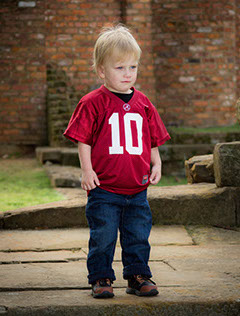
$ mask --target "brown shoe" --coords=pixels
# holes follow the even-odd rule
[[[133,275],[128,281],[128,288],[126,289],[126,293],[129,294],[134,294],[138,296],[154,296],[158,294],[159,293],[155,282],[154,282],[147,277],[140,275]]]
[[[112,298],[114,295],[112,285],[111,287],[112,281],[109,279],[99,279],[101,280],[97,280],[95,284],[92,285],[92,294],[94,298]]]

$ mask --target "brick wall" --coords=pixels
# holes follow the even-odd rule
[[[72,112],[81,96],[92,90],[101,84],[96,75],[92,69],[92,57],[93,47],[99,31],[103,26],[110,25],[115,22],[118,23],[120,19],[120,6],[119,1],[111,0],[98,1],[96,0],[86,1],[56,0],[46,2],[46,59],[48,62],[48,78],[47,82],[48,86],[48,129],[49,143],[51,146],[64,145],[71,145],[62,135],[70,118]]]
[[[4,145],[4,151],[6,144],[16,144],[31,145],[46,143],[46,104],[45,100],[46,86],[45,45],[45,18],[44,14],[45,8],[44,0],[35,1],[36,5],[31,7],[24,7],[17,1],[9,1],[1,1],[0,14],[0,20],[1,24],[0,29],[0,95],[0,143]]]
[[[1,72],[0,89],[0,142],[5,149],[7,144],[18,145],[40,145],[49,143],[55,145],[63,140],[59,135],[64,130],[69,114],[69,107],[75,107],[75,101],[83,94],[97,87],[101,83],[91,69],[93,45],[102,26],[113,23],[124,22],[131,28],[143,51],[139,75],[136,87],[146,93],[156,106],[167,124],[197,126],[228,125],[235,122],[234,107],[240,86],[239,56],[240,38],[240,0],[183,1],[175,0],[89,0],[60,0],[12,1],[2,0],[0,11],[1,32],[0,53]],[[47,112],[50,122],[47,126]],[[48,100],[48,110],[46,104]]]
[[[235,5],[236,13],[236,83],[237,87],[236,88],[237,91],[236,96],[238,100],[240,97],[240,0],[236,0],[236,7]],[[240,108],[239,110],[239,124],[240,122]]]
[[[171,0],[155,0],[152,5],[153,19],[153,39],[155,67],[155,75],[157,83],[157,89],[158,106],[164,109],[164,119],[169,123],[180,125],[199,126],[207,126],[231,124],[235,122],[234,118],[236,94],[235,43],[236,39],[235,20],[235,0],[187,1]]]
[[[134,34],[142,50],[142,54],[141,63],[139,69],[139,73],[137,82],[136,87],[145,93],[151,100],[155,105],[159,105],[156,98],[156,79],[154,75],[153,47],[152,38],[152,15],[151,0],[130,0],[126,2],[125,19],[124,21],[129,28],[134,31]]]

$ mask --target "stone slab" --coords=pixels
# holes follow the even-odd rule
[[[195,156],[185,161],[185,167],[188,183],[199,183],[203,182],[210,183],[215,183],[214,173],[213,164],[213,156],[212,154],[210,155]]]
[[[45,164],[47,162],[55,163],[66,166],[72,166],[79,167],[80,165],[79,159],[78,156],[78,150],[76,147],[72,148],[62,147],[37,147],[35,151],[36,152],[36,156],[38,160],[41,164]]]
[[[215,272],[223,273],[227,277],[228,275],[228,283],[232,279],[239,281],[239,261],[240,245],[226,245],[215,247],[217,246],[205,244],[200,246],[181,246],[183,247],[175,246],[159,247],[153,246],[151,249],[151,261],[162,260],[166,263],[170,265],[174,271],[182,272],[193,271],[197,272],[202,271],[210,273]]]
[[[3,312],[5,308],[16,315],[26,315],[27,312],[42,315],[76,315],[85,313],[86,307],[90,316],[96,314],[96,310],[91,308],[98,306],[98,315],[112,315],[113,309],[124,314],[130,305],[134,308],[130,311],[135,315],[147,315],[148,311],[153,311],[148,315],[161,315],[167,305],[166,315],[175,315],[176,310],[181,311],[181,315],[190,315],[194,310],[194,315],[210,315],[223,315],[223,307],[227,315],[238,315],[239,307],[239,285],[237,263],[234,259],[239,259],[240,252],[233,248],[229,253],[229,247],[217,248],[215,253],[211,247],[189,246],[191,247],[167,246],[169,247],[156,247],[163,252],[164,262],[150,262],[150,266],[154,275],[154,279],[158,285],[160,293],[156,298],[141,298],[129,296],[125,293],[126,281],[122,279],[122,267],[120,263],[113,264],[118,279],[114,284],[115,297],[111,300],[94,300],[91,296],[89,286],[86,279],[86,262],[47,264],[39,264],[5,265],[0,273],[0,298]],[[223,260],[222,264],[214,265],[214,259],[219,261]]]
[[[192,239],[189,235],[184,226],[180,225],[173,225],[169,226],[167,225],[161,226],[155,225],[157,226],[153,226],[151,231],[150,238],[150,244],[153,246],[157,246],[178,245],[185,245],[185,246],[194,244],[193,243]]]
[[[182,185],[171,187],[151,187],[148,192],[148,198],[150,206],[152,210],[154,224],[163,224],[168,225],[172,224],[197,225],[213,225],[226,227],[227,226],[236,226],[240,225],[240,205],[238,204],[240,193],[240,188],[225,187],[223,188],[217,188],[215,184],[208,184],[200,183],[202,184]]]
[[[80,188],[81,186],[81,178],[82,172],[80,168],[69,166],[64,166],[53,164],[45,163],[44,167],[50,179],[51,183],[53,187],[57,187],[76,188]]]
[[[239,269],[238,265],[240,254],[240,245],[235,245],[225,246],[217,248],[206,245],[205,247],[199,246],[181,247],[177,246],[159,247],[153,246],[151,251],[152,255],[151,259],[149,263],[155,279],[160,286],[179,286],[188,285],[195,286],[197,280],[199,286],[204,280],[205,286],[208,282],[212,283],[219,279],[225,278],[228,284],[239,287]],[[86,259],[75,262],[70,261],[62,263],[53,261],[49,263],[43,262],[33,262],[17,264],[5,264],[1,266],[0,290],[2,288],[44,288],[48,289],[52,287],[58,288],[71,287],[81,288],[88,287],[86,280],[87,273],[86,266]],[[114,287],[126,286],[126,281],[122,280],[122,266],[121,262],[114,262],[113,265],[117,275],[117,280]],[[64,254],[62,258],[67,258]]]
[[[235,187],[240,187],[240,141],[236,142],[224,143],[217,144],[214,149],[214,167],[215,181],[218,187],[230,186]]]
[[[211,245],[218,247],[224,245],[240,245],[240,228],[231,229],[229,228],[223,228],[215,227],[207,226],[209,227],[197,226],[189,226],[188,225],[187,230],[191,237],[194,243],[198,245],[206,244]]]
[[[59,147],[37,147],[35,151],[37,160],[42,164],[43,164],[47,161],[49,161],[55,163],[61,163],[61,148]]]
[[[11,251],[46,250],[78,249],[88,246],[89,230],[88,228],[83,228],[79,229],[70,229],[36,230],[4,230],[0,232],[0,251],[6,251],[11,250]]]
[[[209,260],[208,255],[212,249],[208,247],[208,252],[206,252],[204,257],[202,252],[201,257],[197,254],[197,249],[195,249],[194,260],[192,259],[188,264],[189,254],[184,256],[177,251],[176,257],[166,257],[161,261],[150,261],[149,264],[155,280],[160,287],[183,287],[216,289],[219,286],[225,289],[224,294],[231,290],[240,290],[238,269],[236,260],[229,267],[227,262],[232,258],[228,252],[228,261],[221,255],[218,259],[217,265],[212,264],[208,264]],[[89,288],[87,280],[87,274],[86,261],[78,261],[80,262],[56,263],[40,263],[18,264],[2,265],[0,273],[0,293],[4,290],[9,290],[54,289],[72,288],[79,289]],[[126,287],[126,282],[122,277],[122,264],[119,262],[113,262],[113,268],[115,271],[117,280],[113,283],[115,288],[122,287]]]
[[[24,230],[4,230],[0,231],[0,251],[26,251],[33,250],[37,251],[46,250],[77,249],[88,247],[89,232],[89,228],[81,228],[79,229],[64,229],[42,230],[32,230],[28,231]],[[191,238],[188,234],[183,226],[163,226],[161,227],[153,227],[150,236],[150,243],[153,245],[169,245],[173,244],[178,245],[190,245],[193,243]],[[119,247],[119,240],[118,245]]]
[[[143,298],[130,296],[125,293],[126,281],[122,279],[122,262],[115,261],[113,265],[118,279],[114,283],[115,299],[107,300],[96,300],[92,298],[90,288],[87,282],[86,257],[70,251],[27,252],[0,253],[0,258],[4,258],[4,255],[11,255],[15,262],[14,264],[2,264],[0,271],[0,313],[8,315],[91,315],[124,315],[128,314],[137,315],[196,315],[203,316],[224,315],[239,316],[240,308],[240,291],[239,266],[240,252],[239,231],[227,230],[211,227],[190,226],[187,229],[191,236],[200,240],[200,245],[152,245],[149,264],[159,288],[160,293],[157,297]],[[152,237],[152,243],[161,241],[158,235]],[[171,227],[172,233],[176,232],[177,237],[179,227]],[[25,258],[34,260],[24,264]],[[163,233],[164,229],[160,227],[155,229]],[[50,260],[50,262],[40,261],[44,259]],[[165,234],[170,234],[166,227]],[[55,262],[62,259],[66,262]],[[56,234],[53,239],[60,236]],[[85,236],[89,233],[85,230]]]
[[[47,251],[34,251],[34,248],[33,250],[25,251],[3,252],[0,251],[0,264],[6,264],[29,263],[43,263],[52,262],[50,263],[59,262],[64,262],[77,261],[86,260],[87,256],[87,254],[81,249],[77,250],[77,249],[71,251],[69,250]]]
[[[59,289],[67,287],[70,288],[89,288],[87,277],[88,272],[87,271],[86,260],[77,262],[57,263],[59,262],[51,263],[7,264],[1,265],[0,276],[0,294],[2,289],[31,289],[35,288],[48,289],[54,288]],[[164,275],[172,270],[171,267],[163,262],[149,262],[149,265],[156,280],[159,275]],[[114,283],[116,287],[126,287],[126,282],[122,276],[123,267],[121,262],[114,262],[113,267],[117,279]],[[175,279],[172,276],[171,280]],[[168,280],[165,281],[169,284]],[[174,282],[178,282],[176,279]]]
[[[148,198],[150,206],[152,210],[154,224],[163,225],[170,225],[174,224],[181,225],[189,225],[187,224],[200,225],[235,226],[240,226],[240,203],[239,199],[240,193],[240,188],[227,187],[219,188],[214,184],[202,184],[185,185],[166,187],[158,187],[150,186],[148,190]],[[87,223],[85,215],[85,208],[87,200],[86,193],[82,190],[73,189],[74,195],[66,200],[58,202],[51,203],[0,213],[0,228],[5,229],[22,229],[49,228],[86,227]],[[68,195],[71,195],[68,189]],[[80,192],[78,197],[75,196]]]
[[[38,205],[0,213],[0,228],[9,229],[23,229],[46,228],[66,227],[87,226],[87,221],[85,215],[85,208],[87,199],[86,195],[82,196],[79,196],[79,198],[69,199],[61,201],[39,205]]]
[[[114,298],[110,300],[96,300],[91,297],[88,290],[50,291],[45,292],[33,291],[14,293],[1,293],[1,299],[2,309],[7,315],[14,316],[32,315],[41,316],[51,315],[56,316],[62,315],[75,316],[79,315],[84,316],[110,316],[114,315],[121,316],[130,315],[145,316],[162,315],[160,316],[181,315],[210,316],[220,315],[223,316],[238,316],[240,309],[240,302],[233,294],[232,297],[227,296],[225,299],[217,297],[211,290],[203,289],[202,290],[189,288],[180,289],[172,288],[164,288],[159,296],[146,298],[138,297],[134,297],[126,294],[124,289],[116,289]]]

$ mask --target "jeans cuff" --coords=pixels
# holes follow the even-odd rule
[[[102,279],[106,279],[104,278],[111,279],[113,281],[117,280],[116,279],[115,274],[113,270],[110,270],[106,271],[101,271],[96,273],[90,274],[88,276],[88,283],[90,284],[94,284],[97,280]]]
[[[144,264],[133,264],[124,268],[123,273],[123,278],[126,280],[131,278],[131,276],[136,275],[143,275],[147,277],[151,278],[152,276],[149,266]]]

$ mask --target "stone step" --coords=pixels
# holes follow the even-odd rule
[[[202,184],[183,185],[168,187],[157,187],[150,186],[148,190],[148,198],[152,211],[154,224],[167,224],[165,225],[177,224],[214,225],[226,227],[229,226],[240,226],[240,210],[239,206],[240,187],[227,187],[219,188],[214,184]],[[15,229],[19,228],[23,229],[46,228],[77,227],[76,226],[82,227],[87,226],[85,214],[85,209],[87,198],[85,192],[79,188],[79,194],[77,198],[74,190],[74,197],[58,202],[34,206],[6,212],[0,214],[0,228],[5,229]]]
[[[158,147],[163,161],[179,161],[187,159],[195,155],[209,154],[212,153],[215,145],[213,144],[173,144],[169,145],[165,145]],[[36,147],[36,156],[39,162],[42,164],[46,163],[47,161],[58,164],[62,165],[75,166],[79,167],[78,148],[56,147]]]
[[[114,316],[112,315],[122,316],[129,315],[144,316],[163,315],[161,316],[178,315],[187,316],[191,315],[198,316],[213,316],[217,315],[222,316],[238,316],[240,311],[240,302],[236,295],[229,295],[225,299],[223,293],[220,298],[215,296],[213,289],[209,291],[208,288],[201,290],[190,287],[185,287],[164,286],[159,288],[161,294],[156,297],[151,298],[133,297],[125,293],[125,289],[120,288],[114,289],[115,297],[110,300],[96,300],[91,297],[89,289],[80,288],[76,289],[70,288],[47,290],[33,290],[1,293],[1,304],[0,309],[1,315],[22,316],[30,315],[49,316],[47,315],[56,316],[64,315],[71,316]],[[221,282],[218,287],[221,287]]]
[[[169,127],[168,130],[172,139],[168,141],[168,143],[175,144],[212,144],[214,145],[218,143],[232,142],[240,139],[240,126],[235,125],[235,132],[234,130],[230,131],[230,130],[225,132],[220,130],[218,132],[208,131],[197,132],[194,128],[185,128],[185,130],[176,128],[173,128]]]
[[[184,161],[190,158],[195,155],[199,155],[212,154],[214,148],[214,144],[172,144],[168,145],[164,145],[159,147],[159,151],[163,162],[163,174],[178,174],[185,175]],[[80,167],[77,148],[45,147],[36,147],[36,156],[39,162],[42,164],[49,162],[66,166]]]
[[[72,148],[54,147],[37,147],[35,151],[36,152],[36,156],[38,160],[41,164],[45,164],[47,162],[56,163],[56,164],[79,167],[80,165],[78,155],[78,151],[76,147]]]
[[[66,250],[65,251],[65,259],[68,258],[70,252],[74,250],[70,258],[81,257],[86,259],[86,252],[81,250],[87,249],[89,236],[89,228],[74,228],[68,229],[63,229],[31,230],[5,230],[1,232],[0,247],[0,262],[3,262],[3,251],[6,261],[10,261],[14,260],[14,253],[21,252],[21,258],[27,260],[30,256],[27,252],[46,252],[44,256],[45,261],[47,258],[50,260],[48,253]],[[152,246],[166,246],[171,245],[186,246],[193,245],[192,239],[187,232],[184,226],[180,225],[172,225],[170,226],[153,226],[150,236],[150,242]],[[115,255],[115,260],[121,260],[121,254],[118,250]],[[117,248],[121,247],[118,239]]]
[[[80,188],[81,186],[81,170],[79,167],[69,166],[65,166],[57,164],[53,164],[48,162],[44,165],[44,167],[50,179],[52,186],[56,188],[60,187],[65,188]]]
[[[137,297],[125,294],[127,281],[122,279],[121,247],[117,244],[113,265],[116,275],[116,280],[113,285],[115,297],[109,300],[96,300],[92,298],[90,286],[87,281],[87,272],[86,268],[88,228],[20,231],[2,231],[0,241],[0,315],[56,315],[82,316],[101,315],[107,316],[120,315],[135,315],[139,316],[166,315],[195,315],[199,316],[228,315],[238,316],[240,310],[239,287],[240,232],[210,227],[189,226],[187,230],[182,226],[159,226],[152,229],[150,240],[152,246],[149,264],[159,290],[159,295],[155,297]]]

